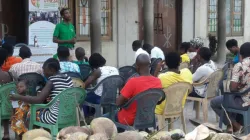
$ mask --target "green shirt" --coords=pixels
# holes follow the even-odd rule
[[[66,23],[62,21],[62,22],[56,25],[53,36],[58,38],[60,40],[70,40],[76,37],[75,30],[73,24],[69,23],[70,24],[66,24]],[[58,46],[64,46],[70,48],[74,48],[74,44],[68,43],[64,43],[62,44],[58,44]]]
[[[74,61],[72,62],[78,65],[85,64],[89,65],[89,63],[85,61]]]

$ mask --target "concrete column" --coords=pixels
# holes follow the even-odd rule
[[[94,53],[100,53],[102,52],[101,45],[101,0],[91,0],[87,1],[90,3],[90,29],[91,45],[91,54]]]
[[[226,42],[226,1],[224,0],[218,0],[218,24],[217,28],[218,34],[218,45],[217,58],[217,62],[221,64],[223,64],[225,62],[226,58],[225,44]]]
[[[143,12],[144,16],[143,14],[144,31],[144,43],[148,43],[154,45],[154,0],[143,0]]]

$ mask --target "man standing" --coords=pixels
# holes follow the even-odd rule
[[[53,41],[54,43],[58,43],[58,47],[66,47],[70,49],[70,60],[75,60],[75,54],[74,45],[76,42],[76,37],[75,30],[73,24],[69,21],[71,21],[71,16],[68,8],[63,8],[60,12],[61,16],[63,19],[64,20],[60,23],[56,25],[53,36]]]

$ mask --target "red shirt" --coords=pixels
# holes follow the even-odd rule
[[[124,88],[121,91],[121,95],[128,99],[128,100],[132,98],[138,94],[149,89],[154,88],[162,88],[161,82],[158,78],[151,76],[141,76],[139,77],[131,78],[126,84]],[[133,125],[136,114],[136,112],[137,106],[135,101],[134,103],[132,103],[128,109],[121,109],[118,113],[118,121],[122,124],[129,125]]]

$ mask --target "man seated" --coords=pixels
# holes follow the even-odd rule
[[[248,42],[243,44],[240,48],[240,54],[242,58],[243,59],[241,63],[237,63],[234,67],[232,73],[232,77],[230,85],[230,91],[233,92],[241,92],[246,90],[250,88],[250,81],[249,83],[250,75],[250,42]],[[233,127],[233,129],[231,126],[226,115],[224,115],[223,122],[227,127],[227,131],[231,133],[234,131],[235,132],[239,131],[242,127],[242,116],[239,114],[232,113],[228,113],[228,115],[232,123]],[[246,110],[249,108],[250,98],[249,99],[250,95],[249,93],[241,96],[235,96],[228,105],[231,109],[232,108],[239,110]],[[219,117],[222,111],[224,111],[221,106],[222,103],[223,105],[223,96],[218,96],[211,100],[211,106],[212,108]],[[249,126],[245,126],[243,127],[247,127]]]
[[[77,59],[77,61],[73,61],[74,63],[78,65],[85,64],[89,65],[88,59],[85,55],[85,51],[84,48],[80,47],[75,50],[75,55]]]
[[[78,65],[69,61],[70,56],[70,52],[68,48],[66,47],[58,47],[57,52],[60,63],[60,68],[61,68],[60,72],[62,73],[69,72],[73,72],[81,74],[80,73],[80,69]]]
[[[149,44],[144,44],[142,48],[143,48],[143,51],[144,49],[147,53],[151,55],[151,60],[154,59],[162,58],[160,59],[165,60],[165,57],[163,52],[159,47],[153,46]]]
[[[179,66],[181,61],[181,58],[179,54],[174,52],[170,52],[166,57],[165,62],[168,67],[168,72],[160,74],[158,77],[160,80],[163,88],[167,88],[173,84],[180,82],[188,82],[192,84],[192,74],[190,70],[186,68],[181,70],[179,70]],[[164,112],[165,107],[166,103],[166,100],[164,100],[161,104],[156,106],[155,114],[162,115]],[[186,97],[184,97],[183,102],[183,108],[185,103]]]
[[[8,54],[8,57],[4,64],[3,64],[1,68],[3,69],[1,70],[8,72],[12,65],[13,65],[17,63],[19,63],[23,60],[19,57],[17,57],[13,56],[14,50],[14,46],[10,45],[6,43],[5,42],[2,46],[3,49],[7,50]]]
[[[19,56],[24,60],[20,63],[19,63],[12,65],[12,66],[9,71],[13,76],[16,80],[17,80],[19,76],[26,73],[30,73],[34,72],[40,74],[42,74],[42,66],[39,64],[35,62],[31,61],[30,56],[31,58],[32,54],[30,48],[26,46],[22,46],[19,51]]]
[[[140,54],[145,54],[149,56],[149,55],[146,51],[141,48],[142,46],[142,42],[139,40],[135,40],[132,44],[132,48],[135,53],[135,61]]]
[[[211,59],[212,53],[209,48],[203,47],[202,47],[198,50],[197,55],[197,59],[201,64],[201,66],[197,68],[197,69],[193,75],[193,82],[197,83],[202,82],[208,78],[213,72],[217,70],[217,66],[215,64]],[[203,98],[207,95],[206,94],[207,83],[203,83],[205,84],[200,86],[195,86],[193,92],[189,94],[190,97],[194,97]]]
[[[140,77],[136,77],[129,79],[125,86],[124,87],[121,91],[121,93],[116,102],[118,106],[121,106],[128,102],[129,100],[138,94],[139,94],[142,92],[152,88],[162,88],[161,81],[157,78],[150,75],[150,71],[149,69],[150,63],[150,59],[148,55],[144,54],[141,54],[137,57],[136,62],[136,67]],[[133,125],[136,114],[136,103],[134,103],[127,109],[122,109],[118,112],[117,117],[119,123],[126,125]]]
[[[226,42],[227,49],[231,52],[231,53],[235,55],[234,59],[233,60],[234,65],[235,64],[239,62],[240,60],[240,53],[239,55],[240,51],[240,47],[239,49],[237,40],[233,39],[229,40]]]
[[[190,43],[188,42],[183,42],[180,47],[181,61],[182,59],[181,63],[190,63],[190,59],[187,53],[189,48],[190,48]]]

